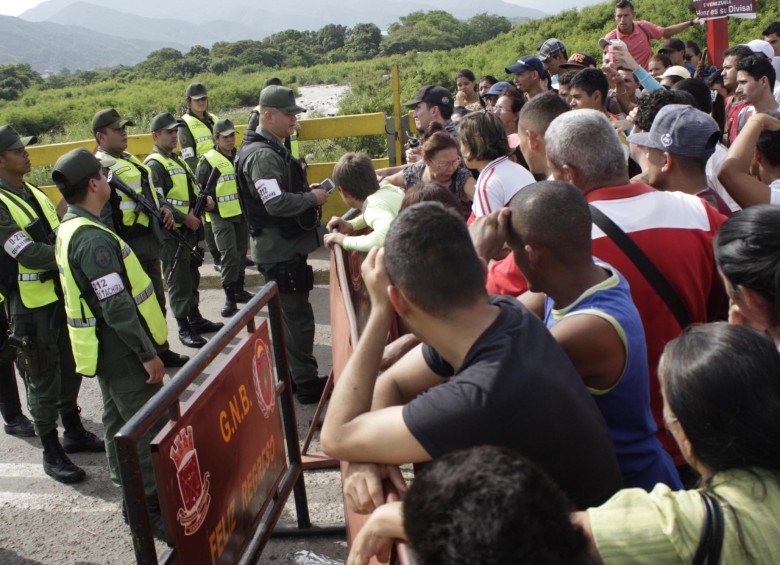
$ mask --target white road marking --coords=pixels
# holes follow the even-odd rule
[[[120,504],[116,502],[110,502],[101,498],[80,493],[76,494],[30,493],[6,492],[0,492],[0,507],[31,511],[45,511],[49,513],[115,513],[120,512]]]
[[[45,474],[42,464],[24,463],[0,463],[0,479],[8,478],[45,479],[48,481],[52,480],[49,476]],[[80,466],[87,474],[90,479],[104,476],[108,480],[109,474],[107,465],[101,466]]]

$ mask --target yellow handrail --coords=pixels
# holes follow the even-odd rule
[[[384,113],[372,113],[355,115],[306,119],[300,120],[301,128],[298,139],[302,141],[386,134],[386,117]],[[96,145],[95,140],[78,141],[46,145],[36,145],[27,147],[33,167],[53,165],[60,156],[71,150],[82,147],[94,152]],[[127,151],[137,156],[142,157],[150,153],[153,147],[152,134],[136,134],[128,136],[128,146]],[[319,182],[331,176],[335,162],[311,163],[308,168],[308,178],[311,183]],[[343,214],[349,208],[337,194],[333,194],[323,209],[323,218],[327,219],[335,215]],[[62,197],[54,185],[41,187],[56,204]],[[388,158],[373,159],[375,168],[387,167],[389,162]],[[237,144],[241,142],[246,125],[238,125],[237,130]]]

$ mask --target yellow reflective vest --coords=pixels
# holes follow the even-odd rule
[[[182,117],[191,133],[195,143],[195,155],[191,156],[199,159],[214,147],[213,132],[205,123],[195,116],[189,113],[185,113]],[[208,114],[215,123],[220,119],[213,114]]]
[[[143,195],[143,177],[146,177],[154,203],[159,209],[159,200],[152,183],[151,171],[136,157],[127,153],[122,153],[119,157],[115,157],[99,149],[94,153],[98,159],[108,158],[114,160],[115,164],[111,166],[110,170],[139,195]],[[138,224],[149,227],[150,218],[144,211],[136,215],[136,204],[129,196],[117,191],[120,198],[119,206],[122,216],[122,224],[128,227]]]
[[[169,158],[157,152],[153,152],[147,156],[144,162],[148,164],[152,160],[156,161],[162,165],[170,177],[173,185],[168,191],[165,197],[172,206],[186,215],[190,211],[191,205],[189,187],[189,175],[184,162]],[[197,197],[197,185],[193,190]],[[182,225],[180,221],[176,226],[179,227]]]
[[[3,245],[7,254],[15,259],[34,241],[41,242],[40,237],[36,238],[31,227],[36,221],[45,222],[52,231],[56,233],[60,223],[54,204],[42,191],[28,183],[24,183],[39,205],[45,217],[39,218],[39,213],[21,197],[8,190],[0,189],[0,199],[8,209],[14,221],[21,229],[9,237]],[[54,277],[48,271],[29,268],[17,261],[18,265],[17,281],[21,299],[24,306],[30,309],[39,308],[58,301]]]
[[[76,283],[68,257],[72,238],[80,228],[87,227],[101,229],[115,238],[120,249],[124,267],[123,279],[126,285],[129,281],[130,292],[135,302],[137,311],[146,323],[154,342],[161,346],[167,339],[167,323],[155,294],[153,283],[144,270],[132,249],[116,234],[104,226],[87,218],[75,217],[62,223],[58,232],[55,254],[63,290],[67,323],[73,353],[76,364],[76,372],[85,376],[92,376],[96,375],[99,346],[99,341],[96,333],[98,320],[89,307],[82,290]]]
[[[215,148],[205,154],[204,157],[211,166],[211,167],[219,169],[220,173],[215,190],[216,196],[215,200],[219,216],[223,218],[229,218],[237,216],[241,214],[241,210],[238,192],[235,167],[232,162],[228,158]]]

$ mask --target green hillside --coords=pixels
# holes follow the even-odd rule
[[[550,36],[564,40],[570,53],[580,51],[598,54],[598,38],[614,27],[612,17],[614,2],[608,2],[594,7],[566,11],[555,16],[522,24],[484,43],[452,50],[379,57],[353,62],[343,62],[288,68],[265,67],[259,64],[241,66],[223,73],[201,72],[189,77],[180,65],[171,67],[172,80],[159,80],[140,70],[155,66],[149,59],[162,56],[157,52],[134,68],[123,67],[107,71],[91,71],[71,76],[54,76],[39,84],[34,83],[15,101],[0,101],[0,123],[9,123],[25,134],[42,134],[45,142],[90,138],[89,122],[96,109],[114,106],[123,114],[133,116],[141,131],[146,131],[153,112],[164,111],[181,112],[186,85],[195,80],[209,85],[211,109],[219,114],[237,107],[255,105],[263,81],[270,76],[278,76],[287,84],[296,85],[338,83],[348,83],[353,87],[342,103],[342,113],[348,114],[375,111],[392,112],[391,86],[386,77],[393,64],[400,64],[402,80],[402,100],[410,100],[421,85],[437,83],[454,89],[454,75],[461,67],[471,68],[477,75],[492,74],[500,79],[507,78],[503,68],[524,54],[535,54],[537,45]],[[637,0],[635,4],[639,18],[666,25],[690,19],[693,14],[692,2],[676,0]],[[761,30],[780,15],[780,0],[756,0],[761,15],[755,20],[729,19],[731,44],[760,37]],[[706,45],[705,26],[698,26],[679,36]],[[3,67],[0,67],[0,89],[3,85]]]

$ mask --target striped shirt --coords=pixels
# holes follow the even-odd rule
[[[639,489],[629,489],[621,491],[600,507],[588,509],[594,539],[601,558],[605,564],[691,564],[703,531],[705,513],[703,500],[699,492],[694,490],[672,492],[667,486],[659,484],[649,493]],[[717,473],[712,482],[714,491],[721,500],[725,523],[723,544],[720,562],[724,564],[749,563],[780,563],[780,485],[777,474],[767,470],[755,468],[748,470],[733,470]]]
[[[536,182],[532,174],[522,166],[510,160],[506,157],[501,157],[492,161],[481,171],[477,180],[473,204],[474,216],[478,218],[496,211],[504,207],[519,190],[528,185]]]

